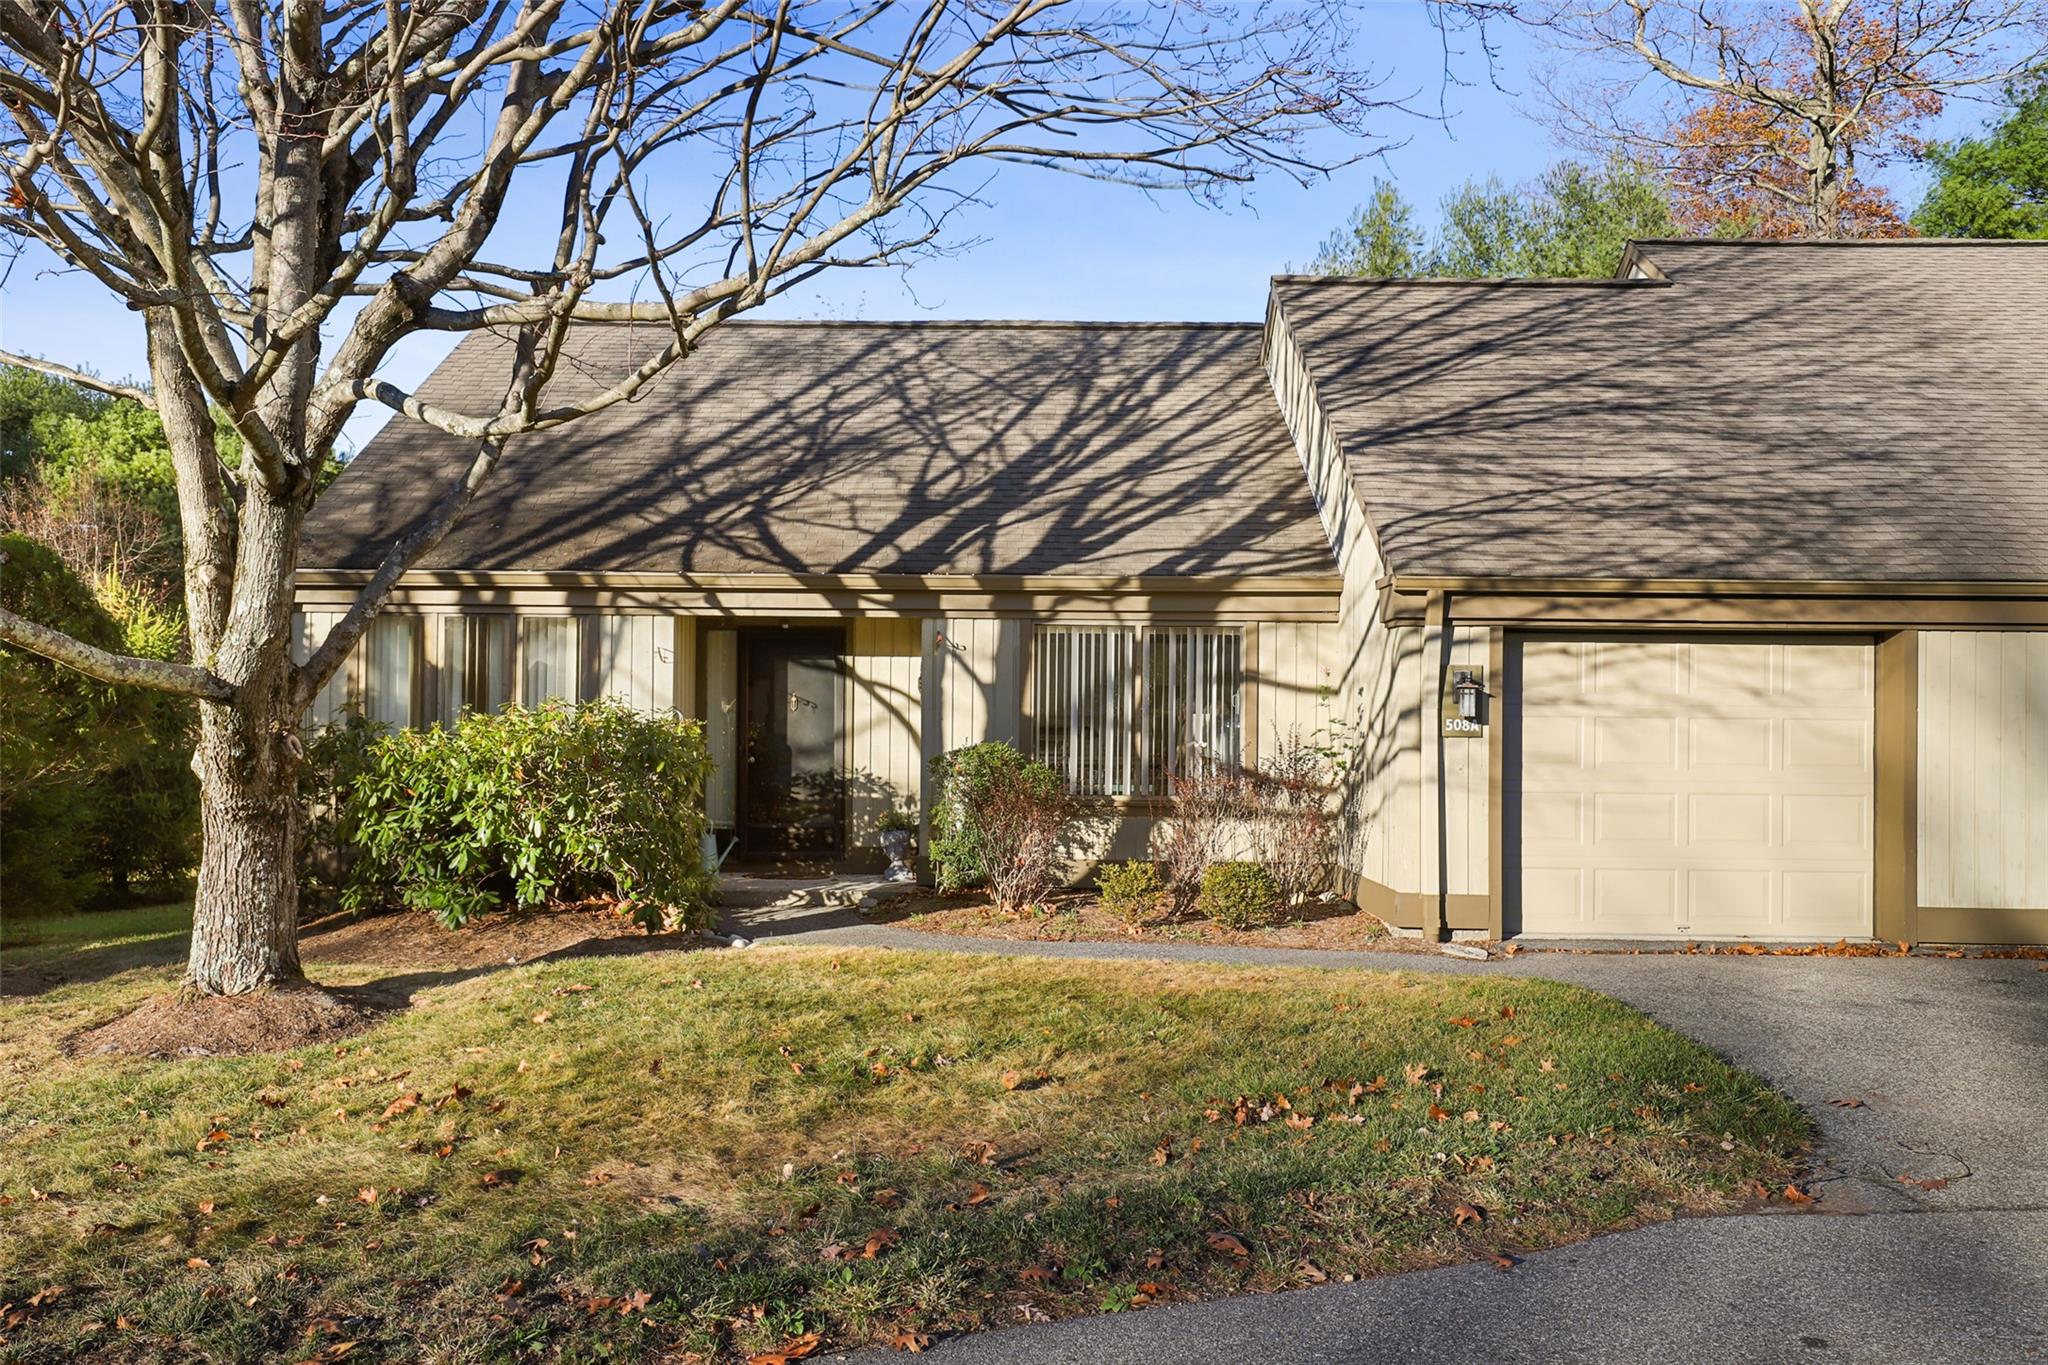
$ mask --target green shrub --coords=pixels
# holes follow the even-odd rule
[[[986,882],[998,908],[1012,913],[1031,905],[1052,888],[1055,880],[1060,843],[1074,810],[1061,776],[1045,765],[1032,761],[1007,742],[992,741],[942,754],[932,762],[941,797],[933,809],[932,863],[940,890],[954,890]]]
[[[101,803],[120,790],[110,779],[144,751],[157,694],[102,683],[25,650],[0,646],[0,837],[0,875],[10,915],[73,908],[102,882],[87,845]],[[117,652],[124,648],[120,626],[54,550],[27,537],[0,534],[0,606],[95,646]]]
[[[354,909],[391,898],[455,927],[504,904],[529,907],[554,901],[613,895],[634,918],[672,928],[708,928],[713,916],[708,900],[713,877],[702,865],[703,787],[711,765],[700,722],[672,715],[645,715],[616,702],[550,703],[532,711],[510,706],[495,714],[465,714],[452,728],[399,731],[370,737],[335,822],[354,854],[343,902]]]
[[[1205,917],[1224,927],[1240,930],[1255,928],[1270,923],[1280,903],[1279,891],[1270,873],[1260,864],[1242,861],[1225,861],[1210,866],[1203,875],[1197,907]]]
[[[1096,883],[1100,902],[1105,909],[1132,925],[1140,924],[1157,910],[1164,886],[1156,866],[1149,861],[1131,860],[1126,862],[1103,864],[1096,872]]]
[[[915,813],[892,805],[883,811],[876,821],[877,832],[915,832],[919,826]]]

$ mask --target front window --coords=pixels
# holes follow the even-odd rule
[[[1242,635],[1238,629],[1205,627],[1046,626],[1036,633],[1033,693],[1036,758],[1064,775],[1073,793],[1089,796],[1169,795],[1172,778],[1238,762],[1241,755]]]
[[[364,638],[364,711],[368,719],[393,728],[402,728],[413,724],[414,673],[418,636],[419,618],[395,615],[380,615],[372,619]]]
[[[579,657],[578,620],[573,617],[545,617],[529,616],[520,619],[520,647],[522,658],[522,700],[527,707],[537,706],[548,700],[576,701],[578,697]]]
[[[465,710],[488,714],[497,712],[512,697],[513,618],[503,615],[450,616],[445,620],[440,708],[442,723],[453,724]]]

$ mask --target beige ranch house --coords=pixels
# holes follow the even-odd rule
[[[1096,813],[1081,860],[1142,854],[1177,768],[1224,753],[1255,763],[1299,736],[1346,754],[1344,884],[1360,904],[1403,926],[1513,937],[2048,942],[2048,244],[1639,242],[1612,279],[1560,282],[1274,280],[1264,324],[731,323],[640,400],[520,443],[462,523],[402,585],[314,719],[352,701],[386,723],[422,725],[513,700],[611,696],[704,718],[717,763],[709,810],[744,854],[859,858],[886,808],[922,809],[929,757],[986,738],[1011,739],[1063,772]],[[368,445],[313,514],[299,583],[301,645],[318,642],[383,552],[467,462],[464,443],[398,419]],[[588,327],[557,383],[598,386],[663,342],[658,329]],[[502,390],[505,341],[481,335],[461,344],[422,391],[450,404]]]

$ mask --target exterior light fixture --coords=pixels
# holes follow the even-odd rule
[[[1484,687],[1469,670],[1459,670],[1454,676],[1451,687],[1458,718],[1463,721],[1476,723],[1480,720]]]

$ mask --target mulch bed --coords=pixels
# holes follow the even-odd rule
[[[445,929],[428,914],[394,911],[353,919],[338,917],[308,925],[301,939],[301,957],[306,963],[329,962],[390,966],[419,970],[460,970],[511,965],[572,951],[649,950],[687,945],[689,935],[651,935],[604,903],[587,903],[514,913],[493,913],[458,930]]]
[[[78,1034],[70,1043],[76,1054],[114,1053],[159,1058],[230,1056],[286,1050],[339,1039],[368,1028],[378,1017],[406,1006],[406,994],[368,987],[330,988],[308,983],[262,990],[242,997],[222,998],[176,992],[156,997],[110,1022]]]
[[[1253,930],[1232,930],[1200,918],[1156,919],[1135,927],[1102,908],[1093,893],[1073,891],[1056,894],[1042,910],[1020,915],[999,914],[984,892],[941,895],[918,891],[884,900],[867,913],[872,920],[922,932],[1013,940],[1177,942],[1250,947],[1437,954],[1438,944],[1419,937],[1394,935],[1381,920],[1341,901],[1297,908],[1284,922]]]

